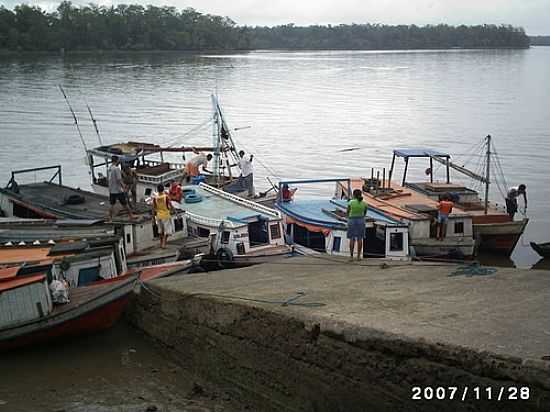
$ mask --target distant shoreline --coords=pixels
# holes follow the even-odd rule
[[[183,54],[194,55],[217,54],[228,54],[259,52],[301,52],[308,51],[312,52],[333,51],[379,51],[383,52],[398,51],[431,51],[472,50],[525,50],[534,47],[544,47],[549,45],[532,45],[525,47],[468,47],[463,48],[459,47],[443,48],[439,47],[429,48],[413,48],[409,49],[403,48],[373,49],[331,48],[283,48],[261,49],[232,49],[234,50],[220,49],[186,50],[164,50],[160,49],[148,50],[113,50],[109,49],[87,50],[53,51],[30,51],[20,50],[21,51],[4,50],[0,49],[0,56],[37,55],[62,57],[80,55],[134,55],[157,54]]]

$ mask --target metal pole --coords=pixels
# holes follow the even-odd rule
[[[485,198],[484,212],[486,216],[488,213],[488,199],[489,195],[490,173],[490,169],[491,147],[491,136],[487,134],[486,140],[487,138],[486,165],[486,177]]]
[[[384,166],[383,171],[382,186],[383,191],[385,188],[386,171],[385,167]]]
[[[446,183],[449,184],[450,184],[450,160],[448,156],[446,159]]]
[[[433,183],[433,160],[431,156],[430,159],[430,182]]]
[[[392,158],[391,166],[389,171],[388,180],[388,189],[391,188],[391,181],[393,173],[395,161],[396,155],[395,157],[395,153]]]
[[[405,167],[402,182],[402,186],[405,186],[407,172],[408,168],[409,158],[407,157],[405,157]]]

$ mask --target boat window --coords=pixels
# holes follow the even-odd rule
[[[338,252],[340,251],[341,243],[341,237],[334,237],[333,245],[332,250],[334,252]]]
[[[271,235],[271,239],[277,239],[281,238],[281,233],[279,224],[275,224],[270,226]]]
[[[457,234],[461,233],[460,234],[464,233],[464,222],[455,222],[454,227],[454,233]]]
[[[197,235],[200,237],[209,237],[210,234],[210,230],[202,227],[198,227],[197,230]]]
[[[151,196],[152,192],[152,189],[150,188],[146,188],[145,191],[144,195],[148,197]]]
[[[126,236],[126,241],[128,244],[131,243],[131,235],[128,233]]]
[[[402,251],[403,249],[403,233],[399,232],[395,233],[390,233],[390,251]]]
[[[84,286],[91,283],[95,282],[101,279],[100,276],[100,266],[95,266],[93,267],[83,268],[79,270],[78,281],[78,286]]]
[[[177,232],[182,231],[183,229],[183,220],[181,217],[179,218],[174,219],[174,231]]]
[[[228,231],[224,231],[222,234],[222,243],[225,244],[229,243],[230,236],[230,232]]]
[[[242,243],[238,243],[236,247],[237,250],[237,254],[242,255],[246,254],[245,253],[245,248],[244,243],[240,242]]]

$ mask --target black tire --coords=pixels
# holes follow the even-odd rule
[[[216,256],[219,268],[225,268],[230,267],[233,261],[233,254],[231,250],[227,248],[223,247],[216,252]]]

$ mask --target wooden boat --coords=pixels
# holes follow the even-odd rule
[[[540,243],[530,242],[530,244],[531,248],[537,252],[541,257],[546,258],[550,258],[550,242]]]
[[[202,183],[195,186],[187,186],[182,189],[185,194],[183,202],[171,202],[175,208],[184,212],[187,220],[186,224],[191,234],[198,237],[209,239],[209,246],[203,259],[203,263],[212,263],[224,266],[240,266],[261,263],[288,256],[292,254],[292,248],[285,243],[282,218],[278,211]]]
[[[127,275],[96,283],[90,286],[70,289],[70,303],[59,305],[53,305],[48,287],[46,275],[42,274],[27,276],[4,276],[0,283],[0,350],[6,350],[59,338],[88,334],[111,327],[121,315],[128,301],[130,293],[133,289],[139,273],[133,273]]]
[[[174,233],[170,236],[170,240],[179,242],[178,247],[158,251],[159,240],[156,225],[151,213],[151,206],[140,202],[133,208],[137,219],[131,220],[126,214],[114,216],[112,223],[105,224],[109,209],[109,199],[99,194],[62,185],[61,165],[41,168],[13,171],[10,183],[6,188],[0,188],[0,202],[3,214],[11,218],[31,218],[38,219],[37,223],[26,223],[14,224],[9,231],[9,235],[20,240],[11,244],[23,241],[56,242],[60,239],[90,238],[101,232],[105,235],[110,234],[122,239],[120,254],[125,254],[129,267],[142,267],[179,260],[188,240],[190,247],[195,247],[197,239],[189,235],[186,217],[183,211],[171,216]],[[17,184],[15,177],[20,174],[49,169],[53,169],[57,171],[50,181],[30,184]],[[0,222],[0,237],[6,240],[4,244],[9,242],[7,225],[4,232]],[[78,199],[78,202],[68,202],[67,199]],[[58,178],[57,183],[52,182],[54,177]],[[122,268],[119,272],[125,272]]]
[[[359,189],[363,191],[363,197],[371,209],[390,217],[408,226],[408,232],[410,251],[411,256],[442,257],[451,257],[455,258],[470,257],[475,254],[475,241],[473,237],[472,217],[455,208],[449,216],[446,235],[443,240],[437,240],[436,226],[437,208],[437,202],[392,182],[391,190],[385,189],[371,189],[366,183],[369,179],[357,178],[351,178],[351,190]],[[336,188],[336,197],[342,199],[348,199],[348,188],[339,181]]]
[[[496,178],[491,177],[491,169],[493,176],[503,176],[499,160],[495,157],[496,151],[492,144],[491,136],[487,136],[485,142],[486,151],[484,160],[486,165],[483,176],[455,163],[451,162],[449,154],[436,150],[423,148],[394,150],[389,176],[388,186],[396,190],[403,189],[390,181],[393,175],[396,158],[404,158],[405,164],[401,186],[410,189],[427,198],[437,201],[442,194],[451,193],[457,198],[454,209],[472,217],[473,225],[473,235],[479,249],[506,255],[511,254],[529,222],[527,218],[515,221],[510,218],[505,209],[504,204],[500,205],[489,200],[489,185],[496,182]],[[412,183],[407,181],[407,169],[411,158],[429,158],[429,166],[426,171],[430,181]],[[459,184],[452,183],[450,177],[450,168],[485,186],[484,200],[478,192]],[[446,175],[444,182],[434,182],[434,172],[433,167],[434,161],[445,166]],[[499,187],[505,185],[502,181]]]
[[[316,198],[312,199],[300,198],[299,193],[290,201],[277,200],[276,207],[283,215],[286,228],[287,240],[308,249],[305,253],[309,254],[312,250],[338,256],[349,256],[349,243],[346,239],[347,235],[346,201],[339,199]],[[366,235],[363,252],[364,256],[376,257],[400,260],[407,260],[409,253],[408,225],[403,223],[396,219],[369,207],[366,218]],[[295,186],[316,183],[328,183],[341,182],[351,187],[351,179],[316,179],[312,180],[284,181],[279,183],[279,193],[282,193],[281,189],[284,184]],[[298,248],[298,254],[303,249]]]
[[[212,147],[195,147],[177,146],[163,147],[154,143],[132,141],[101,146],[90,149],[86,149],[88,165],[90,169],[91,183],[93,190],[103,195],[108,195],[108,185],[107,176],[113,154],[118,156],[122,164],[130,165],[136,170],[137,182],[136,194],[139,201],[143,201],[154,194],[158,184],[166,185],[174,181],[183,182],[185,175],[185,154],[196,150],[212,153],[213,157],[211,164],[212,173],[202,174],[202,181],[214,187],[222,189],[244,198],[249,198],[259,202],[273,202],[276,196],[270,191],[249,196],[248,190],[239,186],[239,179],[240,171],[238,150],[231,131],[227,124],[220,104],[216,96],[212,95],[214,135]],[[179,158],[175,155],[184,156]]]

